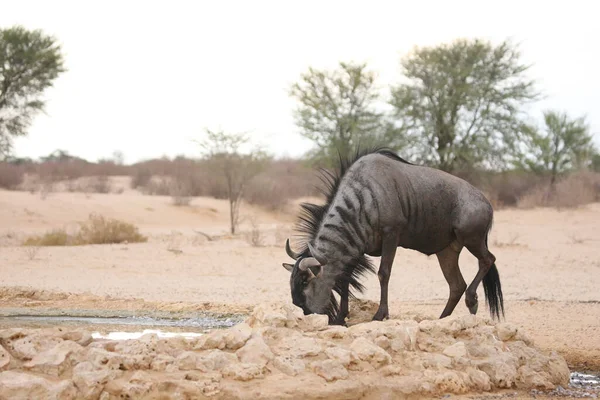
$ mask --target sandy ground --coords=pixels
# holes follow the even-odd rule
[[[258,303],[289,298],[289,274],[280,264],[289,261],[282,246],[294,221],[293,212],[275,214],[247,206],[242,208],[242,215],[255,217],[264,238],[264,246],[255,247],[245,239],[251,224],[243,223],[241,236],[228,237],[228,204],[224,201],[196,198],[189,207],[174,207],[168,197],[144,196],[132,191],[116,194],[53,193],[44,200],[38,194],[0,191],[0,311],[11,307],[81,309],[137,309],[243,311]],[[496,256],[505,298],[506,320],[524,327],[541,348],[558,350],[573,369],[600,371],[600,213],[600,203],[574,210],[501,210],[496,212],[494,226],[490,239],[490,249]],[[413,251],[398,249],[390,283],[391,316],[437,318],[446,302],[448,288],[435,257],[427,257]],[[92,212],[135,223],[149,238],[149,243],[55,248],[26,248],[18,245],[27,235],[63,227],[72,229]],[[465,280],[470,283],[477,269],[476,259],[464,250],[459,261]],[[376,275],[366,278],[367,291],[360,298],[379,301],[379,287]],[[481,285],[479,291],[480,304],[479,315],[487,315]],[[225,236],[211,242],[196,231]],[[466,314],[467,310],[462,300],[455,310],[455,314]]]

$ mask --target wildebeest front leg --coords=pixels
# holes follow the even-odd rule
[[[341,284],[340,303],[340,308],[336,318],[333,323],[335,325],[346,325],[345,319],[349,313],[349,305],[348,301],[349,293],[349,283],[350,282],[346,281]]]
[[[380,266],[378,272],[378,276],[380,283],[380,302],[378,310],[372,320],[382,320],[389,317],[388,302],[388,284],[395,255],[398,244],[396,235],[388,232],[384,234],[382,242],[382,252]]]

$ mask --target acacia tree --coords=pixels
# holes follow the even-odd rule
[[[249,137],[244,133],[228,133],[206,129],[206,138],[198,143],[204,151],[204,155],[210,169],[216,171],[222,176],[226,185],[230,209],[230,233],[235,235],[239,220],[239,209],[246,185],[250,180],[264,169],[269,158],[263,150],[258,147],[249,148]]]
[[[527,140],[525,146],[525,150],[521,160],[515,164],[540,174],[549,174],[551,178],[550,185],[554,185],[558,176],[570,170],[578,168],[591,159],[594,153],[592,141],[592,136],[589,132],[589,127],[584,117],[570,118],[566,113],[553,110],[547,110],[543,112],[544,118],[544,132],[540,132],[536,127],[531,127],[527,132]]]
[[[401,65],[406,81],[392,88],[392,99],[390,103],[394,108],[397,120],[405,129],[404,133],[413,144],[411,157],[419,162],[425,163],[449,172],[472,166],[502,167],[507,164],[519,140],[522,127],[520,106],[539,97],[532,82],[526,78],[525,74],[529,67],[520,62],[519,50],[507,41],[495,46],[488,42],[477,40],[458,40],[448,44],[418,48],[401,60]]]
[[[20,136],[25,136],[35,114],[43,110],[45,105],[42,95],[47,88],[51,87],[58,76],[65,71],[63,58],[60,47],[53,37],[45,35],[39,30],[30,31],[19,26],[6,29],[0,29],[0,158],[4,158],[10,155],[12,148],[13,138]]]
[[[362,146],[385,142],[388,147],[400,148],[400,135],[393,135],[392,125],[386,122],[384,113],[376,109],[377,103],[381,101],[380,94],[375,84],[375,74],[367,69],[365,64],[339,62],[339,68],[332,70],[320,70],[310,67],[307,73],[302,74],[300,80],[291,86],[290,95],[300,103],[294,111],[295,123],[301,130],[301,134],[315,143],[317,147],[312,155],[314,159],[328,163],[337,159],[338,155],[347,158],[358,144]]]

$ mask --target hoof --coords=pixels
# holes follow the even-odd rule
[[[476,302],[475,304],[469,307],[469,310],[471,314],[475,315],[477,313],[478,307],[478,303]]]
[[[389,314],[386,312],[380,312],[378,311],[374,316],[372,320],[375,321],[382,321],[385,319],[389,319]]]
[[[471,314],[475,315],[477,313],[478,307],[478,297],[476,293],[472,294],[474,295],[469,295],[468,293],[465,299],[465,303]]]

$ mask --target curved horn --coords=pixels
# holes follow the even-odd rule
[[[309,281],[317,277],[321,277],[323,273],[323,266],[313,257],[309,257],[301,260],[299,266],[299,270],[305,271],[309,273]],[[310,269],[314,267],[318,267],[318,271],[316,274]]]
[[[317,259],[320,264],[320,265],[324,265],[328,262],[324,258],[319,256],[316,251],[310,243],[308,243],[308,248],[312,256],[316,259]]]
[[[321,265],[317,259],[313,257],[308,257],[303,259],[302,259],[299,264],[298,268],[303,271],[307,271],[310,267],[322,266]]]
[[[301,255],[298,253],[296,253],[291,249],[289,241],[289,237],[286,241],[286,243],[285,248],[287,255],[294,259],[296,259]]]

